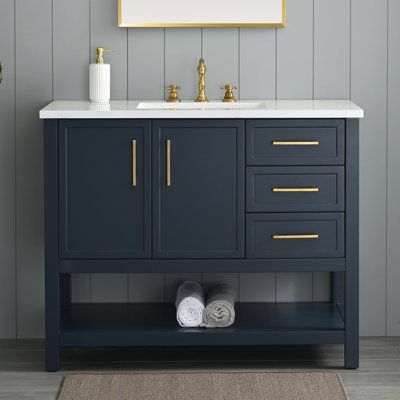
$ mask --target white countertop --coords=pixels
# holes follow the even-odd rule
[[[86,101],[54,101],[40,111],[40,119],[137,119],[202,118],[216,118],[220,119],[227,118],[258,118],[263,119],[286,118],[363,118],[364,112],[360,107],[348,100],[253,100],[263,105],[253,109],[245,105],[251,101],[242,101],[235,103],[235,109],[229,109],[229,104],[226,104],[227,109],[201,109],[201,102],[198,109],[151,109],[150,101],[112,101],[108,104],[97,104]],[[137,109],[138,103],[146,103],[146,108]],[[160,103],[159,100],[153,103]]]

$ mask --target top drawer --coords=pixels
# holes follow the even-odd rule
[[[344,120],[249,120],[246,125],[247,155],[247,165],[339,165],[344,164],[344,139],[345,125]]]

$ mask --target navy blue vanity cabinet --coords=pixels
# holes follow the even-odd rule
[[[153,217],[153,255],[157,258],[244,258],[244,121],[181,121],[162,120],[153,122],[153,192],[154,196]]]
[[[59,122],[59,185],[60,217],[59,238],[61,258],[148,258],[151,253],[151,182],[150,123],[146,121],[78,121],[63,120]]]
[[[345,367],[358,368],[358,237],[359,121],[355,119],[110,119],[49,119],[44,122],[46,341],[46,369],[52,372],[60,368],[60,348],[106,346],[226,346],[342,344],[345,349]],[[86,304],[75,303],[71,295],[71,274],[76,273],[150,273],[203,273],[328,272],[331,277],[331,292],[328,302],[260,303],[237,303],[235,325],[225,329],[183,329],[177,323],[174,303],[126,303]]]

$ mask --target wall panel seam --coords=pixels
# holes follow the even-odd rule
[[[240,50],[241,44],[240,45],[241,35],[241,28],[238,28],[238,83],[237,81],[238,87],[238,98],[240,101],[241,97],[241,73],[240,66],[241,54]]]
[[[315,61],[316,63],[315,56],[315,48],[316,44],[315,39],[315,0],[313,0],[313,14],[312,19],[313,23],[312,38],[313,43],[312,52],[312,60],[313,58],[312,65],[312,77],[313,75],[312,83],[312,87],[313,99],[315,99]],[[314,273],[311,274],[314,275]]]
[[[389,217],[388,212],[389,200],[388,202],[389,190],[388,186],[389,180],[389,116],[389,52],[389,12],[390,0],[386,0],[387,14],[386,13],[387,20],[386,29],[386,207],[385,211],[386,225],[386,242],[385,240],[386,248],[386,285],[385,289],[386,293],[386,314],[385,335],[388,336],[388,273],[389,251],[388,245],[389,235]]]
[[[14,280],[15,278],[14,287],[14,292],[15,300],[14,298],[15,316],[15,338],[19,337],[18,336],[18,284],[17,257],[18,253],[17,248],[17,209],[16,205],[17,193],[17,146],[16,130],[17,110],[17,98],[16,94],[17,90],[17,65],[16,42],[17,33],[16,20],[16,0],[14,0],[14,67],[14,133],[14,199],[15,203],[14,208]]]

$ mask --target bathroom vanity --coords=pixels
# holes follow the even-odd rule
[[[41,110],[40,115],[44,122],[46,303],[46,366],[49,371],[59,370],[59,348],[92,346],[263,345],[343,344],[345,348],[345,367],[358,368],[358,218],[359,120],[364,112],[350,101],[261,101],[226,104],[214,102],[208,104],[119,101],[104,105],[94,105],[88,102],[56,101]],[[174,304],[77,304],[71,302],[71,273],[229,272],[278,272],[331,272],[332,289],[331,302],[325,303],[236,303],[236,320],[233,327],[224,329],[185,329],[177,326]]]

